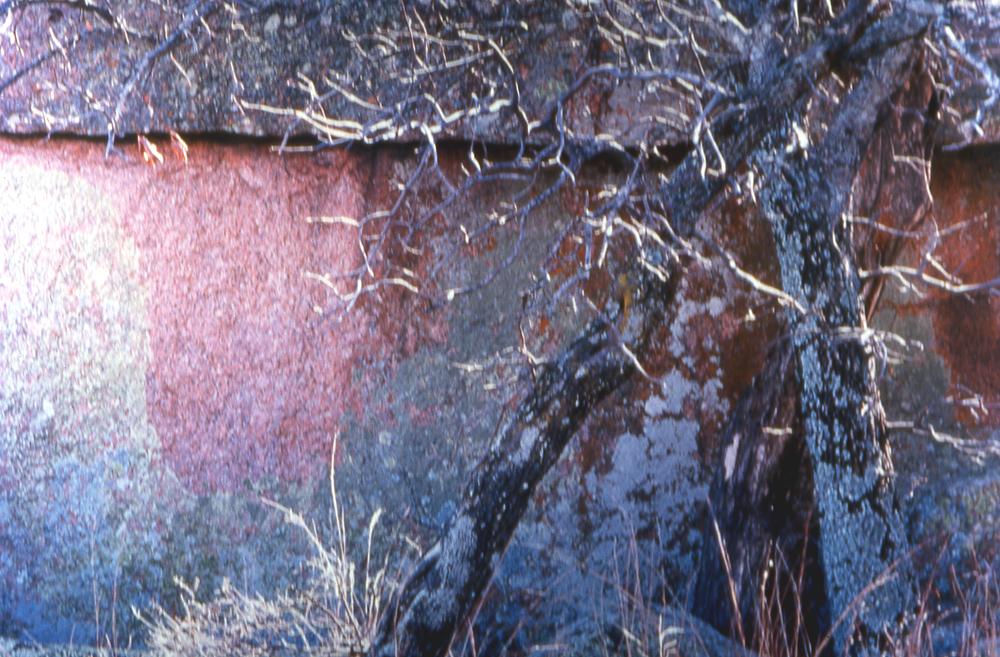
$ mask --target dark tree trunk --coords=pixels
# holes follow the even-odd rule
[[[552,362],[539,368],[533,388],[499,432],[489,452],[473,472],[459,508],[439,541],[423,556],[383,619],[369,654],[384,657],[445,655],[457,632],[474,612],[506,549],[538,483],[553,466],[592,409],[630,377],[636,369],[617,344],[604,321],[595,321]],[[629,332],[639,345],[644,345],[651,330],[664,319],[664,310],[675,291],[672,280],[657,284],[650,283],[641,288],[651,296],[635,299],[635,305],[644,309],[645,321],[637,334]]]
[[[710,622],[719,631],[737,636],[746,645],[766,654],[766,648],[787,643],[801,654],[809,654],[815,639],[829,624],[823,577],[819,568],[811,465],[798,420],[792,346],[784,339],[772,348],[764,367],[738,401],[724,434],[710,493],[710,511],[701,561],[692,601],[692,613]]]

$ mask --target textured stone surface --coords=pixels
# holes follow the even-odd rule
[[[155,169],[136,161],[104,160],[91,143],[6,144],[5,197],[19,200],[6,214],[5,304],[10,372],[41,365],[35,353],[16,351],[28,345],[74,345],[47,372],[60,371],[67,386],[98,378],[132,384],[128,394],[111,390],[108,395],[140,424],[154,427],[165,457],[184,484],[203,490],[233,490],[247,477],[314,475],[328,455],[331,432],[353,399],[348,392],[352,349],[361,347],[362,319],[334,326],[313,310],[324,301],[321,289],[303,277],[304,272],[345,265],[353,250],[333,229],[320,237],[303,219],[324,212],[356,213],[362,203],[354,161],[334,155],[321,167],[302,161],[260,157],[257,149],[193,147],[187,167],[176,160]],[[66,400],[45,400],[33,391],[25,396],[42,404],[39,418],[76,411]],[[94,359],[107,353],[116,360],[97,375]],[[77,320],[60,327],[60,313]],[[262,454],[235,448],[247,444]],[[266,412],[258,404],[270,398]]]
[[[322,78],[330,71],[376,105],[384,98],[398,99],[401,60],[377,49],[365,37],[380,27],[406,35],[409,29],[397,4],[383,0],[362,5],[336,0],[307,0],[302,2],[228,3],[217,0],[165,3],[121,0],[104,9],[95,4],[88,10],[66,4],[4,2],[0,6],[0,132],[23,134],[65,132],[105,137],[111,125],[118,135],[170,131],[238,134],[259,136],[309,132],[305,125],[274,113],[245,109],[250,104],[301,109],[311,101],[301,84],[307,78],[322,93],[329,90]],[[471,31],[502,23],[498,38],[517,77],[524,109],[535,118],[587,67],[606,63],[585,18],[564,5],[540,2],[502,3],[483,1],[450,5],[450,18]],[[644,82],[604,87],[599,85],[565,107],[567,126],[579,134],[613,134],[623,144],[635,143],[647,133],[652,114],[663,114],[663,104],[675,103],[674,111],[692,113],[678,98],[649,94]],[[946,115],[940,136],[942,144],[994,142],[1000,135],[996,98],[989,99],[983,77],[970,65],[957,71],[951,81],[954,111]],[[954,31],[983,46],[968,48],[976,63],[996,68],[996,54],[988,39],[998,30],[995,17],[985,13],[979,21],[958,20]],[[488,120],[463,122],[452,129],[453,135],[508,143],[515,131],[511,122]],[[455,92],[442,100],[446,108],[459,99],[489,93],[458,73],[440,85]],[[363,120],[364,113],[334,92],[325,104],[329,116]],[[662,143],[685,143],[690,137],[681,123],[660,129]],[[980,134],[973,129],[974,104],[988,100]],[[374,63],[367,65],[359,54],[358,43],[376,54]],[[710,69],[725,58],[705,58],[697,66]]]
[[[111,596],[116,593],[123,633],[128,603],[172,602],[172,576],[200,577],[206,594],[225,577],[262,592],[291,583],[307,547],[258,501],[261,494],[298,507],[322,524],[327,510],[324,478],[333,433],[341,432],[338,473],[343,499],[360,527],[374,508],[387,509],[386,523],[424,541],[454,513],[453,501],[512,394],[500,370],[468,368],[516,348],[520,290],[529,283],[529,269],[508,271],[494,286],[437,311],[402,295],[386,295],[339,324],[314,312],[329,301],[325,289],[302,275],[356,263],[353,240],[340,228],[305,223],[306,215],[362,212],[385,203],[384,192],[405,169],[400,151],[334,150],[317,156],[279,158],[264,147],[192,140],[187,166],[161,139],[166,163],[149,167],[130,143],[122,156],[104,160],[102,144],[87,141],[21,139],[0,141],[0,212],[0,322],[0,441],[0,582],[0,633],[50,640],[93,640],[95,588],[101,633],[110,631]],[[593,619],[592,598],[629,564],[629,535],[654,557],[640,565],[648,574],[664,569],[667,580],[652,579],[651,592],[682,589],[700,538],[694,530],[705,489],[700,457],[710,453],[732,401],[757,370],[778,326],[767,305],[717,271],[697,269],[684,282],[676,318],[648,355],[668,373],[661,382],[640,381],[598,411],[538,493],[535,515],[520,530],[496,586],[518,604],[546,611],[537,623],[561,627],[566,639]],[[954,310],[932,299],[923,306],[897,293],[879,321],[938,351],[886,369],[890,420],[927,408],[948,419],[956,384],[975,379],[989,402],[991,369],[994,310],[985,296],[984,320],[952,332],[946,323]],[[914,539],[942,530],[974,542],[988,536],[998,510],[990,465],[935,454],[921,436],[899,435],[895,449],[910,497],[907,512]],[[985,150],[937,159],[935,189],[941,226],[992,206],[995,151]],[[705,226],[730,245],[744,266],[774,282],[777,273],[766,225],[729,206]],[[537,258],[566,210],[553,202],[532,225],[527,259]],[[989,234],[966,242],[948,258],[971,254],[976,276],[988,274],[997,244]],[[578,321],[568,314],[538,333],[539,346],[552,345]],[[485,195],[458,211],[487,209],[494,200]],[[477,265],[462,261],[452,274],[459,279]],[[964,427],[951,419],[936,426],[959,432]],[[990,439],[990,419],[973,434]],[[949,485],[937,487],[946,463]]]
[[[0,211],[3,243],[3,406],[0,461],[0,540],[4,540],[2,632],[48,640],[88,640],[110,631],[112,596],[125,633],[130,605],[173,600],[172,577],[200,578],[206,595],[226,576],[250,589],[269,590],[291,582],[305,550],[301,540],[260,504],[259,496],[277,498],[322,521],[326,513],[325,478],[332,436],[341,432],[338,473],[342,497],[359,526],[376,507],[387,509],[387,522],[421,540],[433,535],[454,511],[453,501],[514,390],[501,383],[507,375],[487,363],[516,346],[520,291],[530,283],[529,268],[508,270],[495,285],[435,312],[404,295],[386,294],[339,323],[316,312],[328,303],[327,289],[302,274],[343,268],[360,257],[342,229],[305,223],[306,215],[360,213],[382,203],[380,195],[404,169],[397,153],[350,151],[282,158],[261,147],[192,142],[187,165],[162,142],[166,163],[148,167],[134,145],[107,161],[98,142],[31,140],[0,142],[3,195],[15,201]],[[511,573],[526,562],[558,583],[565,558],[577,562],[579,577],[551,590],[568,614],[588,608],[584,583],[619,559],[620,532],[665,546],[672,586],[684,583],[701,487],[697,457],[724,416],[728,397],[738,393],[747,350],[737,346],[749,302],[705,272],[686,281],[681,312],[656,349],[658,361],[683,365],[660,384],[642,384],[610,405],[586,428],[563,471],[544,487],[538,519],[513,549]],[[538,259],[563,212],[558,203],[544,209],[532,227],[525,258]],[[580,321],[567,313],[537,337],[542,350]],[[503,254],[499,250],[455,267],[456,280]],[[492,207],[488,194],[459,210],[474,211]]]
[[[325,478],[334,433],[342,436],[336,460],[343,501],[360,527],[377,507],[387,510],[385,524],[422,542],[433,536],[456,510],[453,501],[516,391],[506,384],[519,342],[517,310],[532,267],[507,271],[492,287],[440,309],[389,291],[339,323],[326,316],[327,290],[303,276],[359,264],[355,241],[346,229],[305,224],[307,215],[357,215],[382,206],[408,163],[403,149],[328,151],[317,157],[276,157],[262,145],[192,140],[187,164],[163,136],[153,137],[166,162],[146,167],[133,135],[169,132],[272,137],[303,126],[240,103],[301,107],[308,98],[296,84],[332,72],[348,76],[374,101],[391,96],[400,79],[391,57],[367,68],[347,36],[403,24],[397,3],[274,2],[255,12],[249,3],[124,1],[112,3],[115,13],[60,4],[0,2],[0,131],[10,134],[132,135],[109,160],[97,142],[24,138],[0,142],[0,633],[45,641],[122,640],[137,629],[128,606],[177,602],[171,578],[198,579],[206,596],[227,576],[249,590],[273,591],[294,582],[308,546],[259,500],[276,497],[324,525],[329,513]],[[521,627],[524,609],[543,610],[524,626],[525,635],[572,641],[621,617],[614,604],[592,605],[635,569],[652,598],[682,592],[692,568],[706,483],[702,468],[733,401],[754,374],[778,328],[772,307],[717,272],[697,270],[683,282],[676,318],[647,354],[666,373],[661,381],[639,381],[598,409],[537,493],[534,515],[521,526],[487,608],[501,627]],[[917,298],[894,291],[877,325],[926,342],[932,352],[885,366],[884,388],[890,419],[914,418],[923,431],[894,436],[911,540],[946,535],[954,565],[994,544],[1000,505],[994,463],[1000,362],[1000,310],[991,296]],[[561,5],[477,2],[461,7],[470,22],[508,10],[504,47],[533,114],[565,90],[583,67],[601,62],[602,50],[578,42],[584,25]],[[986,148],[936,158],[936,220],[943,228],[985,211],[987,220],[941,244],[942,261],[970,281],[997,276],[996,209],[1000,155]],[[610,133],[627,145],[640,138],[651,107],[662,111],[663,99],[633,84],[596,89],[566,106],[566,122],[579,134]],[[706,226],[748,268],[773,283],[779,280],[767,226],[728,206]],[[995,98],[987,108],[982,135],[971,134],[970,107],[984,97],[982,79],[962,69],[938,143],[989,143],[999,137]],[[536,263],[572,198],[545,207],[530,227],[525,261]],[[527,329],[540,353],[558,343],[581,319],[568,313]],[[510,141],[509,125],[487,120],[457,125],[452,136]],[[500,249],[457,264],[449,275],[459,282],[500,257]],[[929,426],[972,437],[976,444],[937,444],[923,436]],[[454,212],[488,211],[496,199],[486,192]],[[614,280],[595,280],[588,291],[602,304]],[[688,135],[668,128],[662,141],[682,144]],[[356,110],[334,101],[328,110],[357,118]],[[983,48],[985,61],[996,68],[996,49]],[[472,93],[459,85],[452,102]]]
[[[985,148],[942,159],[941,175],[936,176],[931,190],[939,208],[936,214],[937,223],[943,227],[972,222],[967,228],[943,239],[937,252],[944,266],[965,281],[971,283],[994,280],[1000,272],[1000,189],[993,181],[1000,179],[1000,156],[994,148]],[[917,308],[926,309],[934,318],[935,345],[951,371],[951,393],[969,404],[959,411],[960,419],[968,425],[1000,426],[1000,381],[1000,370],[996,360],[1000,351],[1000,299],[995,294],[953,295],[937,292],[924,299],[908,299]]]
[[[213,553],[193,554],[178,541],[198,542],[197,532],[164,524],[180,509],[193,510],[197,493],[256,495],[276,480],[298,485],[322,476],[328,463],[331,440],[347,407],[356,402],[349,385],[353,350],[363,345],[361,312],[350,322],[334,325],[314,312],[318,289],[303,278],[303,271],[339,263],[350,252],[332,230],[318,240],[302,217],[322,211],[354,211],[361,201],[351,166],[341,158],[326,166],[264,158],[254,149],[193,147],[189,166],[175,161],[153,169],[136,160],[105,160],[95,143],[5,142],[0,163],[3,197],[12,200],[0,215],[0,242],[3,246],[0,316],[0,402],[2,406],[0,465],[3,609],[64,636],[72,627],[51,628],[52,613],[63,602],[71,609],[93,606],[91,584],[99,584],[105,600],[116,582],[138,567],[151,579],[130,592],[141,597],[187,568],[170,560],[211,562]],[[231,531],[244,540],[256,532],[251,515],[233,525],[220,518],[216,540]]]
[[[111,123],[118,134],[177,131],[281,136],[292,123],[289,117],[244,108],[249,104],[262,104],[277,108],[304,108],[311,98],[299,85],[306,77],[325,91],[323,77],[331,71],[370,101],[398,96],[401,61],[377,49],[367,35],[380,28],[409,34],[398,4],[391,2],[355,3],[321,0],[269,3],[260,10],[251,9],[253,3],[226,3],[210,0],[188,3],[153,3],[129,0],[112,4],[111,13],[66,6],[30,6],[11,10],[8,2],[0,9],[0,96],[0,131],[23,134],[61,132],[105,136]],[[582,25],[570,9],[544,3],[508,3],[476,2],[453,7],[451,19],[471,30],[502,22],[506,55],[519,74],[525,108],[536,114],[567,87],[587,56]],[[619,130],[627,140],[640,136],[631,128],[643,106],[641,84],[577,101],[567,108],[569,125],[585,134]],[[489,120],[456,125],[456,135],[476,134],[497,142],[508,141],[508,125]],[[329,114],[363,120],[363,111],[333,93],[326,106]],[[442,104],[486,92],[456,70],[457,89]],[[376,62],[367,64],[359,55],[359,47],[372,49]],[[308,133],[305,124],[296,124],[294,133]],[[672,142],[685,139],[676,130]]]

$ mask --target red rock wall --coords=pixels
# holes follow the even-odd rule
[[[191,145],[187,165],[169,153],[161,166],[144,165],[135,148],[124,148],[129,158],[105,158],[97,142],[28,140],[0,142],[3,167],[37,167],[38,175],[65,174],[72,185],[89,187],[110,205],[122,239],[138,252],[138,268],[130,274],[144,294],[149,354],[135,354],[135,366],[145,368],[147,414],[170,467],[185,485],[196,491],[238,490],[245,480],[266,477],[301,480],[322,472],[328,462],[331,439],[346,408],[359,403],[349,377],[357,351],[371,348],[365,320],[358,315],[338,324],[313,310],[326,306],[326,290],[302,274],[347,267],[357,255],[354,243],[345,232],[306,224],[305,217],[323,214],[356,215],[363,207],[362,187],[370,174],[367,159],[349,152],[327,153],[318,167],[310,159],[265,157],[258,147],[197,143]],[[102,218],[84,215],[72,218],[73,231],[91,231]],[[50,235],[37,248],[60,253],[59,236]],[[100,313],[98,297],[85,301],[89,313]]]
[[[258,493],[305,502],[325,475],[333,435],[342,431],[343,490],[359,513],[380,506],[415,535],[431,535],[447,518],[465,471],[475,462],[513,390],[496,385],[497,372],[469,373],[457,364],[497,357],[519,344],[518,311],[528,272],[514,268],[489,289],[436,311],[418,298],[391,288],[362,304],[342,323],[315,311],[329,306],[329,291],[303,274],[335,271],[358,263],[356,237],[346,228],[305,223],[309,215],[358,215],[387,204],[407,158],[402,149],[329,151],[317,156],[273,156],[262,146],[193,141],[186,163],[160,139],[165,162],[151,167],[134,145],[108,160],[97,141],[0,140],[0,186],[10,204],[0,207],[0,340],[0,541],[15,546],[0,555],[0,601],[0,629],[8,606],[28,624],[45,625],[18,606],[20,592],[31,591],[43,605],[74,595],[88,605],[91,581],[65,579],[66,564],[87,558],[86,537],[99,529],[109,567],[99,578],[106,594],[126,566],[166,587],[172,574],[244,576],[267,582],[294,568],[290,539],[262,520]],[[509,557],[511,571],[532,579],[537,571],[521,566],[554,555],[581,565],[552,594],[584,604],[595,580],[585,569],[607,570],[623,534],[655,542],[665,570],[682,585],[697,547],[697,511],[706,493],[703,464],[712,454],[730,407],[757,370],[781,323],[773,302],[750,293],[717,262],[705,262],[684,277],[675,317],[641,359],[661,381],[639,380],[595,414],[553,476],[540,488],[537,510]],[[989,296],[912,298],[888,295],[891,314],[926,322],[953,389],[980,392],[987,410],[1000,399],[1000,312]],[[942,228],[998,206],[1000,164],[994,152],[984,151],[937,159],[934,214]],[[768,228],[744,209],[727,205],[705,228],[728,247],[744,268],[773,283],[777,280]],[[976,226],[941,245],[942,261],[971,281],[997,276],[997,236],[992,223]],[[568,193],[531,224],[524,257],[538,259],[563,213],[577,201]],[[538,354],[555,348],[574,319],[554,316],[524,327]],[[595,274],[587,291],[597,305],[628,294],[626,282]],[[455,263],[462,276],[503,256],[493,245]],[[259,565],[247,566],[239,537],[256,537]],[[459,213],[496,204],[486,190]],[[424,272],[429,264],[415,257],[407,266]],[[19,519],[6,509],[28,503]],[[123,516],[126,540],[113,531]],[[934,387],[925,397],[949,394]]]
[[[944,238],[937,252],[944,267],[969,284],[1000,278],[1000,154],[994,149],[977,149],[960,154],[940,157],[932,187],[935,203],[934,217],[940,228],[945,229],[972,220],[967,228]],[[968,295],[952,295],[936,291],[922,304],[932,313],[935,333],[933,349],[942,356],[951,371],[952,395],[964,402],[958,409],[958,417],[969,425],[1000,426],[1000,297],[990,292]]]

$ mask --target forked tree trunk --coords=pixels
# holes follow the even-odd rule
[[[887,635],[900,629],[914,601],[911,579],[906,576],[907,544],[899,512],[875,375],[876,340],[867,328],[848,224],[843,220],[858,169],[874,133],[880,112],[906,79],[916,51],[910,44],[891,49],[870,64],[845,100],[819,148],[809,153],[781,147],[795,142],[791,124],[769,136],[778,156],[754,161],[767,182],[759,195],[761,209],[773,229],[784,291],[798,300],[805,312],[791,314],[790,331],[794,354],[799,416],[812,467],[819,534],[819,551],[836,653],[850,647],[851,654],[877,654],[887,649]]]
[[[791,349],[773,349],[766,364],[740,400],[723,435],[710,495],[712,514],[692,602],[693,610],[723,632],[740,633],[752,647],[787,640],[800,649],[798,654],[809,654],[832,624],[817,547],[819,532],[815,507],[812,467],[796,411],[797,393],[789,368]],[[869,151],[854,192],[862,214],[898,229],[914,231],[926,214],[925,172],[914,166],[900,166],[900,154],[910,163],[925,159],[933,142],[937,108],[933,80],[922,67],[893,103]],[[869,270],[894,262],[903,245],[875,231],[865,231],[854,241],[859,264]],[[875,278],[863,288],[865,316],[872,317],[882,285]]]

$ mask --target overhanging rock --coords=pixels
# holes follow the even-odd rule
[[[152,3],[130,0],[111,3],[34,3],[10,0],[0,5],[0,130],[12,134],[68,133],[97,136],[168,132],[271,136],[311,133],[311,127],[288,116],[259,109],[318,109],[321,104],[327,117],[364,122],[368,117],[364,106],[333,90],[324,77],[355,93],[355,100],[381,107],[405,98],[414,75],[436,75],[447,94],[438,100],[446,111],[455,100],[488,97],[492,90],[478,87],[476,77],[464,74],[462,59],[434,70],[421,70],[403,50],[414,30],[425,29],[395,3],[382,0],[363,4],[325,0],[259,3],[206,0],[184,3]],[[499,3],[481,0],[450,9],[452,21],[465,37],[492,42],[517,81],[521,103],[528,116],[540,116],[584,71],[609,63],[599,35],[574,8],[556,3]],[[580,135],[610,134],[627,147],[648,135],[654,113],[656,141],[662,144],[685,144],[691,136],[683,120],[664,125],[662,116],[698,114],[682,97],[650,93],[645,83],[605,84],[600,81],[565,107],[566,127]],[[989,92],[989,67],[996,71],[998,54],[986,47],[984,56],[973,54],[982,66],[947,72],[953,95],[940,135],[940,144],[992,143],[1000,136],[997,101]],[[448,126],[445,136],[510,144],[518,138],[512,123],[471,119]],[[958,25],[965,36],[984,44],[997,36],[996,19],[988,15]],[[722,73],[718,57],[696,62],[709,76]],[[385,34],[399,36],[399,45],[386,45]],[[473,61],[490,57],[486,47]],[[399,137],[406,141],[420,136],[410,132]],[[987,110],[976,118],[976,103]],[[983,130],[972,128],[975,117]]]

